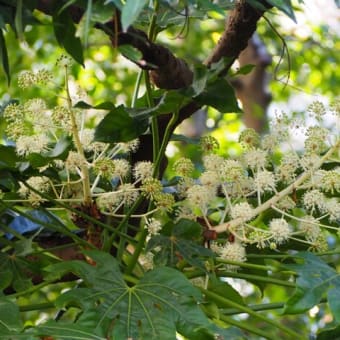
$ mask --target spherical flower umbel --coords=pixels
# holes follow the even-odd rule
[[[260,193],[262,193],[266,191],[270,191],[271,192],[274,190],[275,186],[275,178],[273,173],[266,170],[264,170],[256,173],[254,181],[255,186]]]
[[[94,173],[103,177],[104,178],[108,179],[112,179],[113,176],[115,172],[115,165],[112,159],[105,158],[103,159],[96,160],[93,166]]]
[[[146,224],[145,227],[148,231],[148,234],[151,236],[158,235],[160,230],[162,229],[162,225],[160,221],[154,218],[150,218],[146,220]]]
[[[41,153],[48,150],[49,139],[48,138],[45,134],[39,134],[41,135],[23,136],[19,137],[16,142],[16,151],[18,155],[21,155],[26,156],[33,153]]]
[[[122,178],[126,177],[128,174],[130,170],[130,165],[128,161],[124,159],[114,159],[113,162],[115,170],[114,171],[114,176],[116,176]]]
[[[241,262],[245,262],[246,260],[246,252],[244,247],[241,243],[237,242],[227,242],[224,246],[218,247],[217,252],[219,256],[223,259],[228,261]],[[239,266],[230,264],[226,265],[229,270],[236,270],[240,267]]]
[[[323,193],[316,189],[310,191],[308,191],[304,194],[303,199],[303,203],[305,207],[309,210],[313,211],[316,209],[320,209],[318,210],[323,211],[325,207],[326,198]]]
[[[329,214],[329,219],[332,221],[340,221],[340,203],[336,197],[329,199],[325,202],[325,208],[324,206],[325,211]]]
[[[214,198],[215,194],[214,190],[212,190],[208,187],[199,185],[194,185],[188,189],[187,192],[187,199],[190,205],[194,207],[198,207],[205,212],[209,203]]]
[[[143,180],[141,188],[143,194],[148,197],[153,198],[162,191],[163,188],[161,183],[158,179],[154,178],[150,177],[152,178],[147,178],[144,180]]]
[[[264,169],[267,163],[267,152],[263,150],[259,149],[253,149],[255,150],[250,150],[244,153],[243,156],[244,163],[252,169]]]
[[[166,211],[171,212],[175,203],[175,201],[174,196],[169,193],[159,192],[154,195],[154,202],[157,208],[161,210],[165,210]]]
[[[311,242],[315,242],[318,238],[321,232],[321,230],[319,226],[318,225],[318,221],[312,216],[306,215],[308,216],[303,217],[303,221],[301,221],[299,225],[299,229],[302,233],[306,240]]]
[[[240,183],[245,177],[245,170],[240,162],[236,160],[224,160],[218,169],[218,172],[222,181],[236,183]]]
[[[135,179],[138,180],[144,180],[148,178],[152,177],[153,172],[154,168],[153,163],[149,161],[141,161],[139,162],[135,163],[133,171]]]
[[[65,165],[66,169],[72,173],[77,173],[80,168],[87,165],[86,159],[81,155],[77,152],[73,151],[70,151],[67,158],[65,162]]]
[[[209,153],[213,152],[218,149],[219,149],[219,143],[216,138],[215,138],[211,136],[203,136],[200,141],[201,149],[204,151],[202,152]]]
[[[220,178],[216,171],[207,170],[209,171],[203,171],[199,179],[201,184],[204,186],[215,188],[220,184]]]
[[[37,83],[37,79],[35,74],[31,71],[22,71],[18,76],[18,87],[22,89],[25,89],[34,85]]]
[[[139,196],[139,191],[130,183],[124,183],[118,187],[117,191],[120,202],[126,204],[124,205],[130,206],[136,201]]]
[[[321,176],[321,178],[318,184],[321,189],[332,194],[334,194],[334,192],[340,192],[340,168],[335,169],[337,170],[324,171],[320,172]]]
[[[272,219],[269,224],[269,229],[271,236],[271,237],[276,244],[280,244],[288,240],[291,233],[291,230],[286,220],[282,218],[275,218],[277,219]]]
[[[254,216],[253,208],[246,202],[243,202],[236,204],[232,207],[231,212],[231,217],[234,219],[241,219],[243,223],[250,220],[255,217]]]
[[[208,171],[217,171],[217,169],[219,169],[221,165],[224,161],[224,158],[218,155],[214,154],[206,154],[208,155],[204,155],[202,159],[204,168]]]
[[[319,121],[321,120],[326,113],[326,109],[323,103],[319,101],[315,101],[309,105],[307,109],[307,112],[312,116]]]
[[[190,176],[194,170],[194,165],[190,159],[189,158],[181,157],[175,162],[173,168],[176,174],[176,175],[184,177]]]
[[[247,128],[240,133],[239,137],[239,141],[243,147],[244,146],[246,148],[255,148],[259,146],[260,142],[260,138],[258,133],[252,128]]]

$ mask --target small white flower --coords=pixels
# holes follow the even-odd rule
[[[215,188],[220,184],[220,179],[218,175],[215,171],[207,170],[209,171],[204,171],[201,175],[199,179],[201,184],[204,186],[207,186]]]
[[[303,221],[300,222],[299,229],[304,235],[307,241],[314,242],[317,240],[321,232],[321,230],[319,226],[318,225],[318,221],[312,216],[307,216],[303,217]]]
[[[96,202],[97,205],[100,210],[105,211],[111,212],[121,203],[121,199],[118,193],[116,192],[106,192],[108,193],[104,193],[97,197]]]
[[[121,185],[120,185],[117,190],[119,193],[119,198],[121,202],[124,202],[124,204],[130,206],[138,199],[139,195],[139,191],[130,183],[126,183]]]
[[[305,193],[303,197],[303,203],[305,207],[309,210],[313,211],[317,208],[321,211],[323,211],[325,207],[326,198],[323,193],[318,190],[314,189]]]
[[[16,144],[16,151],[18,155],[21,155],[26,156],[32,153],[41,153],[48,150],[48,145],[49,141],[48,137],[44,134],[36,134],[38,135],[28,136],[22,136],[17,139]]]
[[[246,202],[242,202],[237,204],[236,204],[232,207],[231,212],[231,216],[233,219],[240,218],[244,222],[251,220],[253,217],[254,219],[253,208]]]
[[[194,170],[194,165],[190,159],[189,158],[181,157],[174,163],[173,170],[175,171],[176,175],[184,177],[190,176]]]
[[[86,159],[81,155],[77,152],[73,151],[70,151],[67,158],[65,162],[65,165],[66,169],[72,173],[77,173],[79,169],[86,165]]]
[[[254,181],[255,186],[260,193],[262,193],[266,191],[272,192],[275,187],[275,178],[273,173],[266,170],[263,170],[256,173]]]
[[[269,224],[269,230],[271,234],[271,237],[276,244],[280,244],[288,240],[291,232],[289,225],[283,218],[275,218],[277,219],[272,219]]]
[[[80,140],[84,149],[84,150],[88,152],[93,150],[92,141],[93,143],[94,135],[94,131],[95,130],[86,128],[82,130],[79,136],[80,138]]]
[[[114,159],[113,162],[115,167],[114,176],[116,176],[122,178],[126,177],[128,174],[130,170],[130,165],[127,160],[123,159]]]
[[[223,246],[221,246],[217,248],[217,254],[222,258],[229,261],[241,262],[245,262],[246,260],[246,252],[244,247],[241,243],[237,242],[228,242]],[[240,266],[228,264],[226,265],[229,270],[237,270]]]
[[[233,160],[224,160],[218,169],[218,172],[222,180],[223,181],[227,182],[240,183],[245,177],[245,171],[243,167],[239,161]]]
[[[136,179],[137,180],[144,180],[147,178],[153,177],[152,176],[154,167],[152,162],[148,161],[139,161],[141,162],[137,162],[134,166],[133,173],[134,171],[134,176]]]
[[[252,169],[263,169],[266,167],[267,161],[267,152],[263,150],[257,149],[253,150],[249,150],[243,154],[243,159],[245,164]]]
[[[214,197],[215,196],[215,192],[209,188],[205,186],[198,185],[194,185],[188,189],[187,194],[187,199],[190,205],[194,207],[198,207],[202,210],[204,211],[206,210],[208,205]]]
[[[146,222],[145,228],[148,230],[148,234],[151,236],[158,235],[160,230],[162,229],[162,225],[160,221],[154,218],[149,218],[151,219],[147,219]]]
[[[215,154],[206,154],[208,155],[204,155],[202,159],[204,168],[208,171],[217,171],[217,169],[219,169],[224,160],[224,158]]]
[[[337,199],[338,198],[332,198],[328,200],[327,200],[324,207],[328,214],[329,214],[331,222],[332,221],[339,221],[340,219],[340,204]]]

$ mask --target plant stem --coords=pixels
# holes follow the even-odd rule
[[[146,238],[148,233],[146,229],[143,229],[141,232],[139,240],[137,245],[131,257],[130,259],[129,257],[128,263],[125,274],[129,275],[130,274],[131,274],[138,260],[140,254],[144,247]]]
[[[222,314],[219,316],[220,320],[221,320],[229,324],[237,327],[246,331],[250,332],[254,334],[271,340],[273,339],[273,335],[266,332],[257,327],[254,327],[247,323],[243,321],[238,321],[232,318]]]
[[[247,307],[254,311],[264,311],[269,310],[280,309],[284,307],[285,303],[283,302],[280,302],[276,303],[271,303],[263,304],[251,305]],[[233,315],[243,313],[239,309],[235,308],[228,308],[221,311],[224,315]]]
[[[296,287],[295,283],[269,277],[259,276],[261,275],[246,274],[234,272],[230,272],[224,271],[226,272],[219,272],[216,274],[220,277],[227,277],[243,279],[250,281],[259,281],[264,282],[268,284],[273,284],[286,287],[295,288]]]
[[[159,174],[159,170],[161,162],[164,156],[166,149],[167,146],[171,136],[173,126],[174,126],[178,118],[179,112],[180,111],[177,111],[173,113],[165,131],[161,146],[155,162],[154,165],[154,176],[155,178]]]
[[[221,305],[238,309],[242,312],[246,313],[267,323],[272,325],[278,329],[279,329],[287,334],[289,334],[292,338],[299,339],[303,340],[304,338],[297,333],[293,331],[289,328],[284,326],[278,322],[260,314],[248,307],[227,299],[217,294],[205,289],[198,287],[206,297],[210,300],[218,302]]]
[[[153,141],[153,162],[155,163],[157,155],[158,155],[159,151],[159,136],[158,121],[156,116],[153,116],[151,119],[152,143]],[[152,93],[151,84],[149,76],[148,71],[144,71],[146,90],[146,95],[148,107],[152,107],[154,106],[154,102],[152,97]]]
[[[233,265],[238,266],[244,268],[248,268],[258,270],[269,271],[274,271],[277,269],[263,265],[259,265],[246,262],[238,262],[234,261],[226,260],[222,258],[218,257],[217,259],[216,257],[216,262],[220,263]]]
[[[232,278],[236,278],[243,279],[249,281],[259,281],[264,282],[268,284],[273,284],[287,287],[294,288],[297,286],[292,282],[286,281],[270,277],[260,276],[261,275],[246,274],[234,272],[224,271],[219,271],[215,273],[219,277]],[[201,276],[205,274],[202,270],[195,270],[193,271],[184,273],[187,277],[189,279]]]
[[[56,305],[52,302],[45,302],[47,303],[34,304],[22,306],[19,306],[19,311],[22,312],[27,312],[31,311],[47,309],[54,308],[55,306]]]
[[[138,95],[142,79],[144,72],[143,70],[140,70],[137,76],[137,77],[133,94],[132,99],[131,106],[133,109],[136,105],[136,102],[138,98]]]
[[[71,99],[68,81],[68,69],[69,68],[65,67],[65,85],[67,97],[67,102],[71,120],[72,130],[73,139],[78,153],[83,157],[84,163],[86,159],[83,147],[79,137],[79,133],[77,124],[72,105],[72,101]],[[87,164],[83,164],[80,166],[82,177],[83,190],[84,198],[84,204],[88,205],[92,202],[91,195],[91,189],[89,172]]]

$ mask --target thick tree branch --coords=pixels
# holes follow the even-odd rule
[[[242,0],[237,2],[233,11],[231,11],[227,21],[225,29],[218,43],[212,52],[210,56],[206,59],[205,64],[208,66],[219,61],[223,58],[229,58],[228,62],[224,71],[225,74],[242,51],[247,47],[248,41],[256,31],[257,23],[264,13],[263,11],[254,8],[244,0]],[[264,0],[263,4],[266,8],[270,8]]]

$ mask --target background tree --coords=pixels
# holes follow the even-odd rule
[[[325,130],[322,123],[339,122],[339,107],[336,102],[328,109],[319,101],[307,109],[316,123],[306,128],[304,152],[283,152],[281,142],[289,143],[288,131],[298,124],[285,115],[278,117],[268,135],[261,137],[251,128],[240,133],[239,145],[223,142],[219,150],[217,140],[210,136],[187,136],[178,134],[178,126],[200,109],[207,114],[209,125],[231,131],[241,112],[236,102],[235,89],[245,111],[245,122],[260,131],[264,131],[264,115],[270,98],[267,92],[265,68],[271,63],[268,51],[280,51],[275,42],[281,23],[276,22],[275,13],[279,10],[295,20],[291,1],[112,1],[0,1],[0,53],[4,74],[2,79],[11,85],[2,98],[3,143],[0,150],[1,256],[0,285],[2,292],[0,308],[0,330],[4,338],[71,338],[94,339],[158,338],[173,339],[178,335],[191,339],[230,338],[304,338],[320,329],[318,339],[337,336],[339,331],[338,276],[335,269],[338,257],[337,234],[340,215],[339,200],[339,131],[335,125]],[[170,142],[189,146],[169,162],[165,154]],[[289,64],[282,69],[291,69],[292,79],[298,82],[299,74]],[[332,66],[338,56],[332,51],[325,58]],[[255,34],[257,28],[267,46],[266,52]],[[306,40],[317,45],[318,35]],[[336,82],[336,71],[326,80]],[[46,320],[42,321],[42,311],[47,311]],[[75,60],[60,54],[64,50]],[[239,156],[228,159],[232,151]],[[232,67],[239,57],[239,67]],[[314,317],[308,320],[307,311]]]

